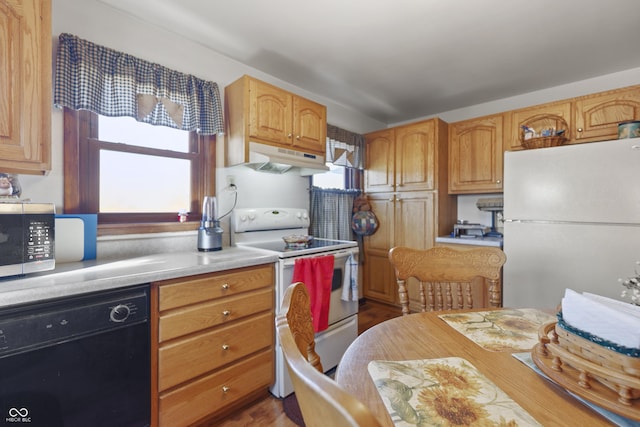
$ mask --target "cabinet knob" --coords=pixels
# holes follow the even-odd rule
[[[292,134],[290,132],[287,136],[288,138],[292,138]]]
[[[497,180],[496,182],[497,184],[501,184],[502,181],[501,180]]]
[[[300,140],[300,136],[298,134],[296,137],[296,140]]]
[[[230,387],[226,386],[223,386],[222,388],[222,392],[225,393],[229,392],[230,391]]]
[[[583,132],[583,128],[579,128],[578,127],[577,132]]]
[[[230,287],[228,283],[224,283],[222,286],[223,291],[224,290],[228,290]]]
[[[229,349],[229,345],[227,344],[223,344],[222,347],[222,349],[226,351],[227,350]]]
[[[222,312],[223,316],[227,317],[231,314],[230,310],[225,310]]]

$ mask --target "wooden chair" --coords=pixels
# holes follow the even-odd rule
[[[398,286],[399,298],[404,316],[410,313],[407,280],[414,277],[419,283],[418,290],[421,311],[448,310],[474,307],[472,287],[473,279],[480,277],[486,279],[489,285],[488,292],[488,306],[493,307],[502,307],[502,297],[501,269],[506,261],[506,256],[501,249],[493,247],[481,247],[465,250],[456,250],[446,247],[436,247],[424,250],[405,247],[393,247],[389,253],[389,259],[394,268]]]
[[[276,319],[276,327],[281,347],[285,357],[294,389],[306,427],[325,426],[349,427],[358,426],[381,426],[366,406],[323,373],[319,357],[316,353],[309,297],[306,287],[303,283],[299,282],[291,285],[286,289],[280,312]]]

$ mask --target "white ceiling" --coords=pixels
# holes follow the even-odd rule
[[[138,18],[201,43],[220,53],[284,81],[352,108],[371,118],[387,123],[395,123],[616,72],[640,67],[640,1],[635,0],[252,0],[101,0],[106,3]]]

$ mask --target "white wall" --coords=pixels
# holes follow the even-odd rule
[[[371,119],[332,101],[289,84],[217,53],[197,43],[180,37],[168,31],[127,16],[97,0],[54,0],[53,5],[53,46],[54,58],[58,34],[68,32],[90,41],[218,83],[221,89],[244,74],[249,74],[327,106],[328,121],[332,124],[356,132],[363,133],[387,127],[387,124]],[[238,207],[265,205],[284,207],[308,207],[308,179],[291,174],[280,176],[257,173],[246,168],[218,170],[218,194],[222,211],[231,206],[233,196],[225,190],[227,174],[234,174],[238,188]],[[446,121],[454,121],[608,89],[640,83],[640,68],[628,71],[501,100],[437,114]],[[63,131],[62,114],[60,110],[52,109],[52,170],[46,177],[20,175],[23,192],[22,196],[33,200],[55,202],[58,212],[64,212],[63,205],[62,145]],[[465,206],[474,206],[474,199],[461,196],[461,208],[458,218],[471,219],[472,209],[467,215]],[[115,249],[103,252],[116,253]],[[99,245],[98,254],[102,254]]]

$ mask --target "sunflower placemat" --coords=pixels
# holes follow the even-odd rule
[[[487,426],[491,425],[510,426],[541,426],[534,418],[465,359],[456,357],[449,358],[405,361],[388,361],[374,360],[369,363],[368,370],[396,427],[436,425],[441,426]]]
[[[483,348],[490,351],[509,351],[513,352],[530,350],[538,341],[538,329],[543,324],[556,318],[537,309],[524,309],[510,309],[486,311],[442,314],[438,316],[459,332]]]

